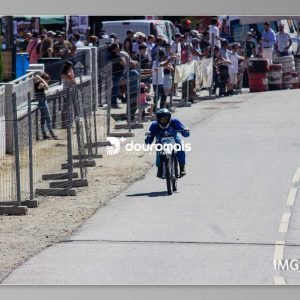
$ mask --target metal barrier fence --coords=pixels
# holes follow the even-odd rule
[[[5,86],[0,86],[0,158],[4,155],[5,155],[6,148],[5,129]]]
[[[34,93],[34,74],[32,73],[17,80],[0,87],[0,206],[5,205],[31,205],[36,196],[58,196],[75,195],[76,191],[72,188],[88,185],[87,176],[89,167],[95,166],[94,157],[102,157],[98,154],[99,144],[106,141],[107,133],[106,129],[107,119],[107,114],[97,110],[99,99],[106,103],[110,103],[111,89],[111,64],[106,64],[103,70],[97,69],[97,64],[87,69],[91,73],[87,77],[82,74],[76,78],[76,84],[69,89],[64,89],[58,85],[50,87],[47,98],[48,102],[47,113],[38,104],[39,100]],[[59,140],[50,139],[41,134],[41,129],[50,133],[51,126],[54,134],[58,136]],[[101,95],[98,94],[98,85],[101,81]],[[93,59],[94,60],[97,53],[94,49]],[[40,116],[43,110],[43,118]]]

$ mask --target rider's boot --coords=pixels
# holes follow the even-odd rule
[[[179,164],[180,168],[180,176],[182,177],[186,175],[185,166],[185,164]]]
[[[157,176],[158,178],[162,178],[162,169],[163,168],[159,167],[157,169]]]

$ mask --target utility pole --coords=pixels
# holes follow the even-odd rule
[[[11,54],[11,59],[12,63],[11,68],[11,78],[12,80],[15,79],[16,73],[16,43],[14,37],[14,31],[13,20],[13,16],[6,16],[4,17],[3,17],[5,21],[5,38],[6,50],[10,52]]]

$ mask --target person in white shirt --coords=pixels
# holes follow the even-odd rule
[[[209,42],[211,46],[212,44],[212,37],[214,34],[214,46],[221,47],[221,42],[224,39],[220,38],[220,32],[218,27],[217,26],[218,20],[216,19],[212,19],[211,21],[211,25],[209,27]]]
[[[289,55],[289,50],[292,44],[292,40],[290,34],[284,31],[284,24],[282,23],[280,23],[278,27],[279,28],[279,32],[276,35],[276,39],[275,48],[278,55],[280,57]]]
[[[147,39],[147,44],[146,42],[147,48],[146,52],[150,62],[152,62],[152,58],[151,53],[153,46],[154,48],[155,42],[155,36],[153,35],[149,35]]]
[[[141,32],[137,32],[134,37],[136,38],[136,42],[133,43],[132,53],[132,57],[135,58],[136,58],[139,53],[140,49],[139,51],[139,46],[144,43],[146,38],[145,34]]]
[[[76,49],[81,48],[85,47],[84,46],[83,42],[80,40],[80,34],[78,33],[74,33],[73,35],[73,39],[72,37],[75,47],[76,45]]]
[[[173,53],[178,56],[176,60],[176,64],[181,64],[180,58],[181,54],[181,41],[183,37],[183,35],[179,33],[176,33],[175,36],[175,41],[172,43],[171,48]]]
[[[154,93],[154,111],[156,111],[158,102],[160,97],[160,108],[164,108],[166,104],[166,97],[163,84],[164,84],[164,68],[162,64],[164,60],[165,56],[165,50],[161,48],[158,51],[158,60],[153,61],[152,68],[152,82]]]
[[[237,55],[238,45],[239,44],[235,43],[232,45],[232,49],[230,53],[229,51],[229,58],[231,62],[231,64],[229,64],[229,70],[228,68],[229,76],[229,81],[227,94],[232,95],[234,94],[234,88],[236,87],[237,83],[237,78],[239,71],[239,61],[246,59],[242,56]]]

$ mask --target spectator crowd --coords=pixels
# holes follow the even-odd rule
[[[139,122],[143,121],[147,109],[151,114],[158,108],[170,108],[172,104],[172,97],[177,95],[177,84],[173,82],[176,66],[213,57],[213,74],[212,93],[219,97],[231,96],[240,92],[247,77],[247,61],[252,58],[266,58],[272,64],[274,53],[279,56],[288,55],[292,42],[289,33],[285,32],[283,24],[279,24],[279,32],[275,33],[267,21],[264,25],[264,33],[258,33],[253,27],[239,42],[235,42],[230,32],[229,21],[226,17],[221,23],[217,18],[212,18],[210,26],[206,28],[197,23],[193,29],[190,20],[186,20],[183,24],[175,24],[177,31],[171,44],[161,36],[146,35],[142,32],[136,32],[128,29],[126,39],[121,41],[115,33],[106,33],[101,29],[99,36],[90,36],[85,45],[81,40],[80,35],[75,33],[67,41],[63,32],[43,31],[41,35],[28,33],[25,39],[25,48],[29,56],[30,63],[37,63],[39,58],[60,57],[66,61],[75,54],[77,49],[86,46],[98,46],[101,39],[106,39],[109,44],[109,50],[107,61],[112,63],[112,86],[111,108],[116,109],[120,108],[119,102],[130,103],[130,114],[133,122],[135,113],[139,109]],[[182,85],[182,98],[193,103],[197,95],[196,79],[193,73]]]
[[[289,49],[292,43],[289,33],[285,32],[283,24],[279,24],[279,33],[275,33],[267,21],[264,25],[264,31],[261,35],[253,28],[238,42],[234,41],[230,31],[228,19],[224,18],[222,23],[216,18],[212,18],[210,27],[202,28],[200,24],[196,24],[195,28],[192,28],[190,19],[183,24],[176,24],[177,30],[172,44],[168,43],[162,36],[145,35],[144,33],[128,30],[126,39],[122,41],[113,33],[106,37],[111,38],[110,53],[109,59],[113,65],[113,77],[112,108],[119,108],[118,98],[123,102],[127,102],[125,81],[128,75],[130,79],[130,90],[132,118],[136,109],[144,105],[145,96],[144,92],[146,87],[148,93],[152,85],[154,97],[153,102],[149,101],[149,111],[155,111],[159,104],[160,108],[170,108],[171,97],[177,94],[177,86],[174,82],[174,74],[176,66],[195,60],[196,61],[213,57],[213,80],[212,93],[219,97],[230,96],[241,92],[243,85],[247,79],[247,63],[249,59],[256,58],[268,59],[271,65],[274,54],[281,56],[289,55]],[[197,96],[197,92],[194,74],[182,85],[183,98],[193,103]],[[140,73],[142,86],[137,79]],[[138,90],[141,86],[142,91]]]

